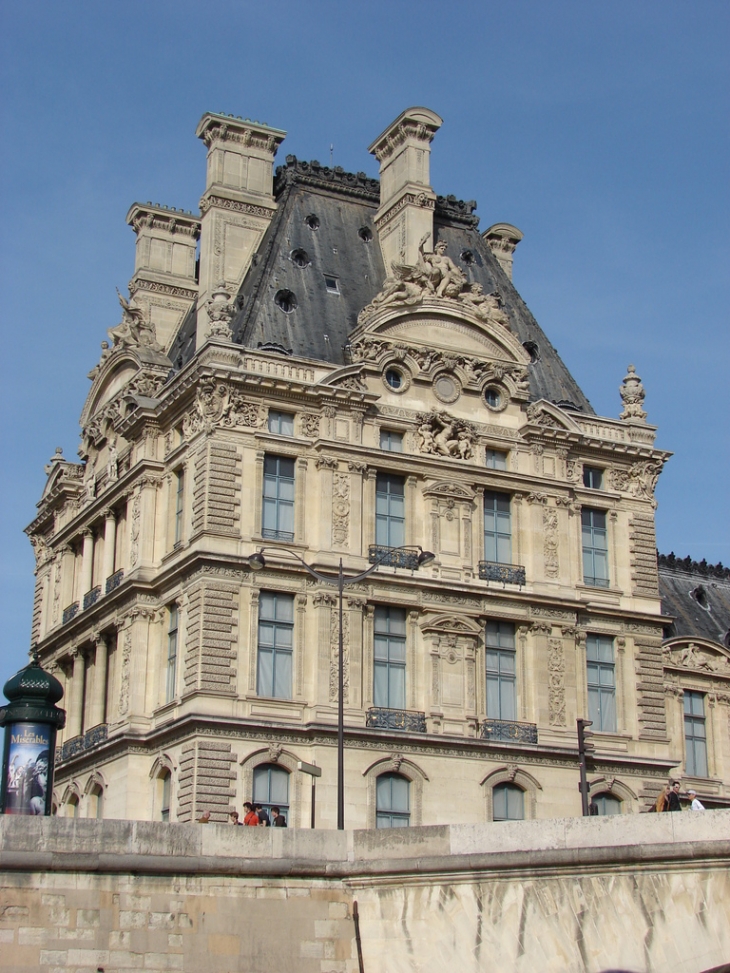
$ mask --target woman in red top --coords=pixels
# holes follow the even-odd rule
[[[244,809],[246,812],[243,823],[246,826],[259,826],[259,819],[251,803],[246,801],[244,804]]]

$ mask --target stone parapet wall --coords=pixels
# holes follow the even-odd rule
[[[230,826],[8,817],[0,818],[0,967],[18,971],[87,970],[120,973],[135,969],[191,970],[200,973],[295,971],[303,973],[357,973],[352,903],[358,901],[365,973],[436,973],[453,967],[468,973],[494,968],[502,971],[650,971],[699,973],[725,962],[730,953],[727,905],[730,900],[730,810],[696,814],[643,815],[351,832],[236,828]]]

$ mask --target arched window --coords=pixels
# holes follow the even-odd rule
[[[164,822],[170,822],[170,816],[171,797],[172,785],[172,776],[169,770],[165,770],[158,779],[157,783],[159,791],[159,806],[160,820]]]
[[[94,784],[89,791],[89,799],[87,816],[91,818],[103,819],[103,788],[98,784]]]
[[[501,783],[493,788],[493,821],[518,820],[523,820],[525,816],[524,809],[524,791],[513,783]]]
[[[255,767],[253,777],[253,800],[254,804],[260,804],[270,812],[272,806],[277,806],[288,823],[289,815],[289,773],[280,766],[266,764]]]
[[[613,815],[622,813],[621,800],[610,793],[602,793],[592,797],[591,803],[599,809],[595,812],[600,816]]]
[[[404,777],[396,773],[388,773],[378,776],[376,783],[376,828],[387,828],[408,827],[410,823],[410,782]]]
[[[65,816],[68,817],[74,818],[78,817],[79,801],[78,795],[72,794],[68,799],[66,807],[67,808]]]

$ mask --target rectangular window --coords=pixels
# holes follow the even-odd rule
[[[390,430],[380,429],[380,449],[396,452],[403,452],[403,437],[402,433]]]
[[[404,478],[400,476],[378,472],[376,482],[376,545],[386,547],[399,547],[405,545],[405,501]]]
[[[707,748],[704,701],[704,693],[684,690],[684,715],[686,758],[685,770],[687,775],[697,777],[708,777]]]
[[[389,607],[376,607],[374,615],[374,686],[373,697],[375,706],[396,709],[405,709],[406,641],[406,610]]]
[[[173,605],[169,609],[169,621],[167,647],[166,684],[165,702],[171,702],[176,696],[177,661],[178,655],[178,611],[177,606]]]
[[[171,792],[171,774],[166,771],[161,780],[161,800],[160,815],[163,822],[170,822]]]
[[[260,598],[258,641],[258,664],[257,693],[262,697],[292,698],[293,623],[293,596],[262,591]]]
[[[262,530],[262,537],[292,541],[294,538],[294,458],[268,456],[264,457],[264,480]]]
[[[486,449],[486,467],[490,469],[501,470],[507,470],[507,453],[503,451],[491,449]]]
[[[486,674],[487,696],[487,716],[492,719],[512,721],[516,720],[516,658],[514,625],[510,623],[489,621],[486,628]]]
[[[339,294],[339,287],[338,278],[334,276],[330,275],[324,275],[324,278],[327,292],[334,294]]]
[[[294,436],[294,415],[290,413],[282,412],[275,410],[270,410],[268,416],[268,431],[272,433],[288,436]]]
[[[599,490],[602,489],[603,477],[603,471],[602,469],[589,466],[583,466],[583,485],[588,488]]]
[[[180,468],[176,472],[175,525],[174,534],[174,543],[176,547],[183,541],[184,513],[184,469]]]
[[[491,492],[485,492],[484,499],[484,559],[488,561],[506,564],[512,564],[511,543],[511,526],[510,499],[509,495]]]
[[[581,512],[583,565],[584,581],[586,585],[605,587],[609,587],[607,529],[607,519],[605,511],[588,508],[583,508]]]
[[[588,704],[588,717],[593,723],[593,730],[608,732],[615,732],[617,728],[616,717],[616,689],[614,651],[613,639],[606,636],[588,635],[586,645]]]

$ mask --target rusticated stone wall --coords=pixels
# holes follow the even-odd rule
[[[486,973],[608,973],[700,973],[722,965],[730,955],[729,901],[730,811],[688,813],[347,832],[62,819],[0,818],[0,967],[22,973],[68,970],[117,973],[145,970],[179,970],[197,973],[358,973],[353,904],[358,901],[364,973]]]

